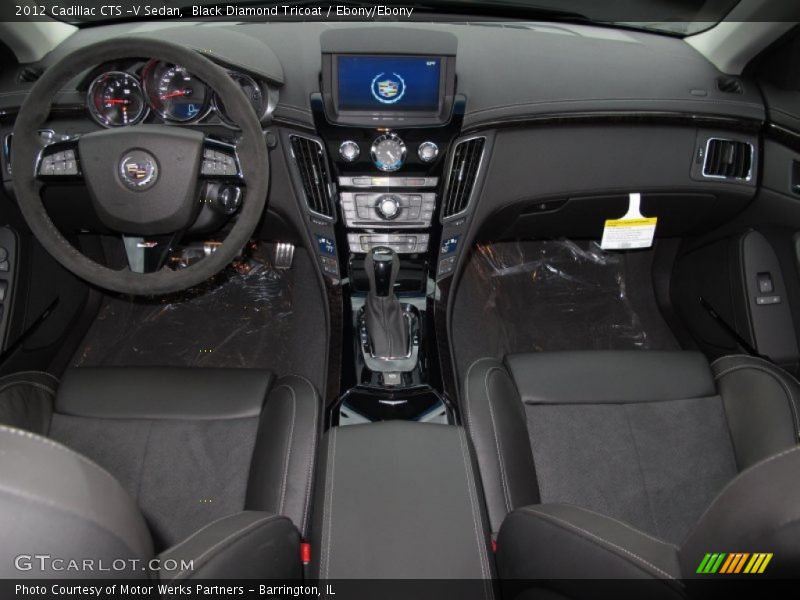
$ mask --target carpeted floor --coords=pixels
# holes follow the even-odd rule
[[[594,242],[561,241],[505,242],[476,246],[457,291],[453,319],[453,341],[459,372],[463,373],[475,359],[485,356],[501,357],[511,352],[605,349],[678,349],[679,345],[659,312],[653,290],[652,275],[652,250],[605,252]]]
[[[103,302],[97,317],[73,359],[73,366],[171,366],[267,368],[279,375],[291,373],[306,376],[321,390],[324,384],[326,347],[324,308],[320,289],[309,256],[302,249],[297,249],[291,270],[280,270],[272,267],[267,246],[259,246],[249,259],[227,269],[201,286],[177,294],[154,298],[107,295]]]

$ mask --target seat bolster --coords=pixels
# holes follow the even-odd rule
[[[497,532],[506,515],[515,508],[539,502],[539,495],[525,412],[519,393],[504,364],[495,359],[485,358],[474,362],[468,370],[464,387],[463,409],[466,427],[471,438],[478,463],[492,531]]]
[[[304,536],[307,532],[318,440],[321,434],[322,418],[322,402],[313,384],[305,378],[297,376],[285,376],[278,380],[270,392],[265,406],[261,414],[250,470],[245,506],[247,510],[265,511],[288,516]]]
[[[133,563],[145,564],[154,554],[152,540],[146,524],[134,501],[111,475],[89,459],[49,439],[22,430],[0,426],[0,526],[3,542],[0,546],[0,578],[34,577],[63,577],[70,574],[63,568],[71,559],[82,565],[85,558],[103,562],[107,568],[116,561],[124,561],[124,568],[92,573],[98,576],[141,578],[149,576],[147,572]],[[50,555],[53,561],[41,567],[39,561],[31,560],[30,569],[19,570],[15,568],[17,555],[32,555],[37,553]],[[60,568],[54,560],[62,560]]]
[[[45,372],[35,371],[16,372],[0,378],[0,424],[29,431],[41,435],[47,435],[53,410],[53,406],[59,381],[54,375]]]
[[[800,383],[788,373],[763,359],[745,355],[736,355],[721,358],[712,363],[712,369],[724,405],[738,467],[742,470],[770,456],[792,447],[798,443],[800,432]]]
[[[571,598],[579,598],[588,593],[590,598],[597,593],[592,588],[574,580],[623,579],[656,580],[664,584],[647,588],[655,598],[677,598],[684,597],[676,547],[649,535],[622,522],[579,507],[563,504],[544,504],[520,508],[511,513],[502,525],[497,542],[497,559],[501,579],[526,579],[534,585],[543,585],[544,580],[550,580],[547,585]],[[626,588],[621,586],[618,597],[625,597]],[[642,588],[628,588],[638,591]]]
[[[82,367],[69,369],[65,374],[56,398],[56,413],[72,416],[115,419],[153,419],[208,420],[254,418],[259,415],[274,378],[269,371],[256,369],[211,368],[207,369],[170,367]]]
[[[299,546],[300,540],[298,531],[288,518],[270,513],[254,511],[244,511],[212,522],[183,541],[160,554],[162,569],[159,573],[160,581],[177,582],[190,579],[272,579],[277,580],[300,579],[302,572]],[[174,570],[165,570],[165,566],[172,566],[165,561],[175,561],[178,567]]]
[[[685,576],[694,576],[706,553],[773,553],[766,572],[771,577],[796,577],[800,570],[800,463],[800,446],[795,446],[746,469],[730,482],[718,495],[688,534],[680,549],[680,565]]]

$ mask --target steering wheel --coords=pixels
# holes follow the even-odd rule
[[[71,53],[46,70],[27,97],[18,114],[14,130],[12,160],[13,183],[19,207],[32,232],[51,255],[67,269],[88,282],[115,292],[145,295],[175,292],[199,284],[224,269],[250,239],[266,208],[269,177],[269,159],[260,122],[241,88],[229,77],[225,70],[194,50],[160,40],[130,36],[95,43]],[[217,93],[232,121],[241,129],[241,137],[236,146],[221,144],[192,129],[167,125],[138,125],[94,132],[41,148],[39,131],[48,118],[54,98],[74,77],[102,62],[147,56],[185,67]],[[197,189],[205,178],[226,179],[246,188],[239,216],[222,244],[210,255],[179,271],[161,265],[162,260],[147,260],[148,240],[156,239],[168,243],[192,225],[200,208]],[[95,262],[80,252],[61,234],[47,214],[39,192],[46,182],[81,178],[86,184],[94,211],[105,226],[123,236],[128,251],[128,267],[117,271]]]

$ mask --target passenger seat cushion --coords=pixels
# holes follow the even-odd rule
[[[590,351],[518,354],[507,356],[504,364],[490,358],[475,362],[469,372],[465,384],[464,412],[479,462],[493,531],[497,530],[505,515],[514,508],[538,502],[574,504],[630,523],[638,529],[677,544],[718,492],[737,472],[725,411],[705,357],[693,352],[625,351]]]
[[[48,434],[55,396],[59,381],[57,377],[46,372],[34,371],[24,371],[0,377],[0,424],[25,430],[42,435]]]
[[[790,374],[761,358],[744,355],[722,357],[712,364],[712,370],[723,400],[738,467],[742,470],[770,456],[792,447],[798,443],[800,432],[800,384]]]
[[[658,598],[679,598],[683,596],[677,548],[617,520],[574,506],[559,504],[544,504],[520,508],[511,513],[502,525],[497,542],[497,559],[500,577],[504,579],[549,580],[550,587],[571,597],[570,586],[582,584],[570,580],[593,579],[643,579],[662,580],[663,586],[649,590]]]

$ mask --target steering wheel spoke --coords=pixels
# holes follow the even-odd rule
[[[148,238],[122,235],[123,242],[130,271],[136,273],[150,273],[158,271],[163,267],[179,234],[170,234],[168,235],[148,236]]]
[[[40,153],[36,168],[36,178],[42,182],[82,181],[83,177],[78,150],[78,138],[60,141],[45,146]]]
[[[200,171],[200,178],[210,180],[218,180],[243,185],[244,181],[235,146],[212,138],[205,138],[203,145],[203,156]]]

